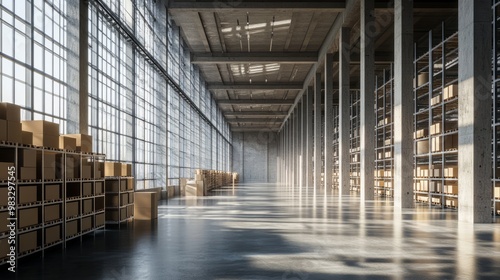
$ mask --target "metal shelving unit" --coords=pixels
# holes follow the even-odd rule
[[[492,70],[492,96],[493,100],[492,133],[492,154],[493,158],[492,167],[493,168],[492,172],[493,178],[492,177],[493,199],[493,213],[500,216],[500,0],[492,0],[493,26],[493,47]]]
[[[106,204],[105,208],[106,212],[105,223],[110,225],[115,224],[120,224],[132,220],[134,215],[134,192],[135,186],[134,177],[128,176],[120,176],[116,177],[105,177],[105,198]]]
[[[350,190],[358,192],[360,191],[360,92],[356,90],[351,90],[350,95],[350,156]]]

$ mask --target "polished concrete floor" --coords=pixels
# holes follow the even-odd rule
[[[209,197],[189,199],[177,198],[160,205],[158,222],[137,222],[121,229],[110,229],[72,243],[64,251],[57,249],[45,254],[44,258],[36,256],[22,260],[18,267],[17,279],[222,279],[286,279],[290,280],[323,279],[500,279],[500,224],[469,225],[458,223],[456,211],[437,209],[422,206],[394,215],[391,199],[380,198],[360,208],[359,197],[338,197],[335,193],[299,188],[292,189],[270,184],[248,184],[218,190]],[[0,279],[8,279],[13,275],[5,274],[5,265],[0,272]]]

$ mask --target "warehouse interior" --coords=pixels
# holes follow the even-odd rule
[[[0,1],[0,279],[480,279],[496,279],[500,273],[500,0],[315,0],[311,1],[213,0],[38,0]]]

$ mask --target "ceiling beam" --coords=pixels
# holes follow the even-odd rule
[[[235,127],[231,128],[232,133],[233,132],[278,132],[279,128],[278,127],[274,128],[264,127],[246,128]]]
[[[260,118],[245,118],[241,119],[227,119],[225,120],[229,123],[277,123],[281,124],[282,120],[283,119],[278,119]]]
[[[317,60],[317,52],[286,52],[282,53],[268,52],[263,53],[257,52],[248,52],[246,53],[194,53],[190,61],[194,64],[239,64],[243,63],[262,64],[270,63],[291,64],[314,64]]]
[[[210,90],[301,90],[304,85],[301,83],[235,83],[231,84],[227,83],[211,83],[206,86]]]
[[[345,8],[345,0],[327,1],[278,1],[263,1],[265,0],[257,1],[191,1],[174,0],[169,2],[169,6],[168,7],[169,11],[191,11],[195,10],[201,12],[219,10],[226,12],[238,10],[253,10],[258,9],[267,11],[271,9],[282,10],[314,11],[342,12]]]
[[[216,102],[220,105],[290,105],[294,103],[294,100],[290,99],[286,100],[282,99],[234,99],[230,100],[219,100]]]
[[[453,1],[442,0],[438,1],[414,1],[413,5],[413,9],[417,12],[424,11],[430,11],[434,10],[439,11],[445,11],[451,9],[458,9],[458,1]],[[394,0],[376,0],[375,3],[375,9],[394,9]]]
[[[287,112],[281,111],[236,111],[234,112],[224,112],[224,115],[227,117],[263,117],[261,118],[270,117],[283,117],[287,115]]]

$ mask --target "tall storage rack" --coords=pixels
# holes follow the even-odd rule
[[[134,190],[135,188],[134,177],[126,176],[118,176],[114,177],[106,177],[105,180],[106,214],[106,224],[119,224],[132,220],[134,215]]]
[[[493,133],[492,138],[493,145],[492,149],[493,153],[493,176],[492,180],[493,194],[493,210],[496,215],[500,215],[500,0],[494,0],[492,5],[493,21],[493,56],[492,83],[493,81],[492,90],[493,105],[492,128]]]
[[[15,183],[16,199],[16,206],[13,213],[17,219],[16,224],[16,253],[18,258],[33,254],[58,245],[65,246],[66,242],[104,227],[104,196],[103,187],[104,181],[103,174],[105,155],[71,151],[2,142],[0,146],[0,153],[2,157],[2,168],[10,165],[16,167],[16,179]],[[4,222],[10,215],[7,207],[8,183],[3,177],[0,181],[0,219]],[[7,248],[7,238],[10,233],[7,228],[0,228],[0,245],[1,257],[5,256],[4,252]],[[1,258],[0,265],[6,263],[7,259]]]
[[[440,30],[436,32],[430,31],[423,48],[417,44],[415,48],[415,58],[414,65],[415,69],[414,88],[415,108],[414,112],[415,154],[414,159],[415,167],[414,192],[416,201],[454,208],[458,207],[458,161],[458,32],[448,35],[443,22]],[[440,40],[436,45],[434,40]]]
[[[351,135],[350,142],[350,189],[353,191],[360,191],[360,92],[356,90],[352,90],[350,93],[350,137]]]
[[[394,192],[393,185],[393,165],[394,161],[393,140],[394,135],[393,130],[393,88],[394,84],[393,75],[393,68],[392,64],[389,69],[384,70],[381,76],[376,77],[375,104],[375,114],[376,118],[375,135],[376,139],[375,144],[376,155],[375,166],[375,172],[374,176],[375,180],[375,193],[380,196],[385,196],[392,197]]]

